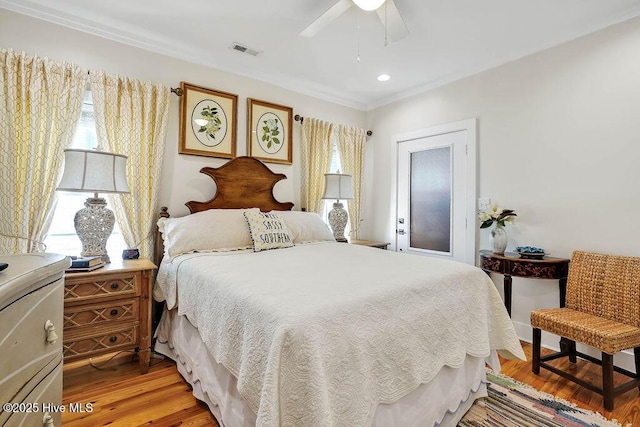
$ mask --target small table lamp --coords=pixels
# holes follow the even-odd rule
[[[336,201],[333,205],[333,209],[329,212],[328,217],[329,223],[336,241],[341,242],[346,242],[347,240],[344,236],[344,231],[348,219],[348,215],[340,200],[344,200],[353,199],[352,182],[352,175],[336,173],[334,174],[325,174],[325,191],[322,199],[335,199]]]
[[[129,193],[126,175],[126,156],[93,150],[65,149],[64,173],[57,190],[79,192],[93,192],[94,196],[86,199],[84,208],[78,211],[75,216],[74,221],[76,232],[83,246],[81,256],[100,256],[105,263],[110,262],[106,249],[106,243],[113,230],[115,219],[113,212],[106,207],[107,203],[104,198],[98,197],[98,193]]]

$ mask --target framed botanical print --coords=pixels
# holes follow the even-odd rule
[[[248,129],[247,133],[248,143],[247,151],[249,156],[256,158],[265,162],[285,164],[292,164],[292,128],[293,112],[293,108],[248,98]]]
[[[182,93],[181,97],[179,153],[224,158],[234,158],[236,154],[237,110],[237,95],[193,85],[185,82],[181,82]]]

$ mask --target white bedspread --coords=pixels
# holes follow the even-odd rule
[[[205,344],[216,360],[236,376],[240,393],[257,415],[257,426],[369,426],[378,402],[391,403],[432,379],[442,366],[460,367],[466,355],[487,357],[493,348],[507,357],[525,357],[504,306],[491,280],[480,269],[464,264],[340,243],[322,243],[262,252],[234,252],[184,255],[162,264],[158,277],[158,290],[165,298],[169,308],[177,307],[198,329]]]

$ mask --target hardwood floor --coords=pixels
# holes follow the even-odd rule
[[[93,427],[104,426],[218,426],[207,407],[192,396],[190,388],[182,379],[171,360],[152,359],[152,366],[147,374],[140,375],[137,364],[129,354],[107,362],[105,358],[93,361],[104,370],[97,370],[84,362],[65,366],[63,399],[66,406],[70,403],[93,403],[93,411],[89,413],[63,413],[63,423],[64,427],[89,426]],[[624,425],[640,426],[640,392],[635,389],[617,397],[615,401],[615,410],[611,412],[605,411],[600,396],[545,370],[538,377],[532,373],[530,362],[502,359],[502,373],[543,391],[573,402],[581,407],[599,412],[608,418],[615,418]],[[555,361],[556,365],[569,369],[584,379],[597,382],[600,377],[598,366],[580,360],[573,366],[569,367],[569,361]],[[522,343],[529,361],[531,357],[531,344]],[[615,383],[624,382],[624,377],[615,374]]]
[[[540,369],[540,375],[532,374],[531,367],[532,346],[528,343],[521,342],[527,358],[527,362],[516,360],[501,359],[502,363],[501,373],[533,387],[539,390],[574,403],[583,408],[598,412],[609,419],[615,419],[624,426],[640,426],[640,391],[636,388],[616,397],[614,401],[614,411],[606,411],[603,404],[603,400],[600,395],[563,378],[544,369]],[[580,359],[574,364],[570,363],[566,357],[550,362],[553,366],[571,373],[584,380],[600,386],[602,385],[602,374],[599,366]],[[628,378],[618,373],[614,373],[614,386],[627,382]],[[543,348],[542,355],[550,353]]]
[[[63,412],[62,421],[64,427],[132,426],[187,426],[191,427],[206,426],[219,426],[207,406],[194,398],[188,384],[184,382],[177,370],[174,362],[169,359],[161,360],[152,358],[150,371],[144,375],[140,374],[138,364],[130,354],[105,363],[103,359],[94,361],[102,370],[97,370],[86,363],[65,366],[63,381],[63,404],[68,408],[70,403],[93,403],[93,411],[82,413]]]

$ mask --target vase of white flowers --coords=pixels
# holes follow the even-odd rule
[[[495,226],[491,233],[491,242],[494,254],[504,254],[508,241],[508,237],[505,228],[506,223],[513,221],[514,217],[517,216],[514,210],[500,208],[497,204],[492,204],[487,210],[479,212],[478,216],[481,222],[480,228],[490,228],[495,222]]]

